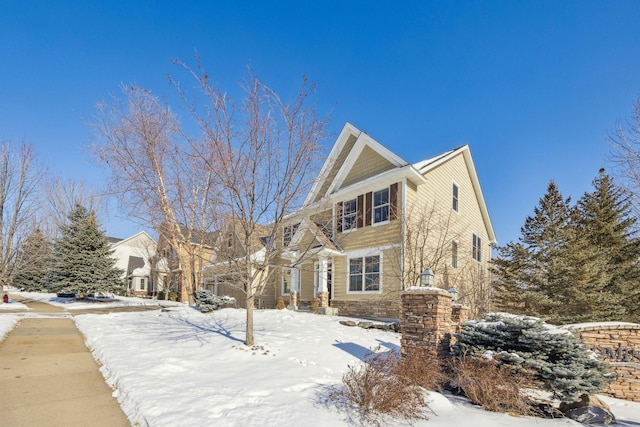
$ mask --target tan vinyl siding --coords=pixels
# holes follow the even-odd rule
[[[345,187],[381,173],[395,168],[393,164],[368,146],[365,146],[349,173],[343,182],[341,187]]]
[[[300,273],[301,280],[300,301],[310,301],[314,296],[314,267],[313,262],[306,262],[301,266]]]
[[[347,293],[348,285],[348,256],[338,257],[334,258],[333,298],[337,300],[372,300],[388,298],[399,298],[399,293],[401,290],[401,282],[398,276],[399,248],[390,248],[381,251],[371,248],[371,255],[381,253],[382,258],[381,273],[381,288],[380,292],[364,293]]]
[[[449,230],[447,238],[443,240],[443,244],[449,252],[452,239],[458,241],[458,251],[459,269],[467,266],[476,268],[479,266],[486,271],[490,257],[490,251],[488,231],[485,225],[477,198],[466,165],[463,154],[460,154],[427,173],[427,183],[418,187],[418,192],[407,191],[408,209],[414,204],[430,209],[434,208],[443,218],[448,218]],[[478,263],[471,258],[472,237],[474,233],[482,238],[482,262]],[[459,189],[459,200],[458,213],[452,210],[452,188],[454,181]],[[436,285],[443,285],[438,281],[443,279],[442,271],[436,271]],[[447,267],[451,268],[450,257],[445,257]]]
[[[358,137],[351,135],[347,140],[342,150],[339,154],[336,160],[332,166],[328,174],[324,179],[324,181],[314,201],[315,202],[319,201],[326,193],[329,187],[333,181],[338,172],[342,166],[348,155],[355,144]]]

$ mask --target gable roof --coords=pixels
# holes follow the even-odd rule
[[[361,182],[375,180],[383,175],[387,177],[391,176],[406,177],[418,184],[425,182],[424,177],[409,163],[376,141],[367,134],[349,123],[346,123],[343,128],[323,166],[317,179],[304,202],[305,206],[312,204],[323,198],[342,191],[352,184],[343,185],[363,151],[368,148],[390,164],[392,168],[380,173],[353,184],[360,184]]]
[[[113,247],[127,244],[132,241],[139,237],[143,236],[155,244],[155,239],[152,238],[148,233],[144,231],[141,231],[127,238],[123,239],[111,237],[107,237],[107,238],[112,245]]]
[[[477,173],[471,154],[469,145],[465,145],[426,160],[414,164],[414,166],[421,174],[425,174],[459,155],[463,156],[468,174],[470,178],[479,208],[491,243],[497,243],[495,234],[488,211],[479,181]]]

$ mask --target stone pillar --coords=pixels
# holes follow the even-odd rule
[[[318,292],[317,297],[318,302],[318,306],[320,309],[327,308],[329,305],[329,293],[325,291],[326,292]]]
[[[451,326],[452,328],[451,333],[461,333],[461,324],[469,320],[469,307],[464,306],[460,304],[452,304]]]
[[[431,288],[403,291],[401,297],[402,304],[401,311],[401,355],[406,356],[413,351],[425,351],[440,356],[449,355],[450,351],[451,332],[452,298],[451,294],[444,290]]]

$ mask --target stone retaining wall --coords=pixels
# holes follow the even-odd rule
[[[617,376],[617,380],[602,392],[618,398],[640,402],[640,324],[636,324],[609,322],[600,323],[569,325],[565,327],[578,335],[587,344],[590,349],[610,363],[612,370]]]

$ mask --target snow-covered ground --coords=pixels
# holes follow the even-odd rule
[[[172,307],[152,311],[102,314],[75,315],[76,323],[87,339],[87,343],[103,366],[102,371],[108,383],[116,389],[115,393],[123,409],[133,423],[142,426],[271,426],[294,425],[316,426],[357,425],[346,412],[339,410],[327,400],[329,387],[339,384],[349,365],[360,363],[367,350],[379,347],[379,351],[398,348],[400,335],[392,332],[343,326],[338,323],[343,318],[288,311],[264,310],[255,312],[255,331],[257,346],[250,348],[243,346],[245,311],[228,308],[204,315],[189,307],[179,304]],[[430,393],[431,407],[435,413],[426,421],[419,421],[414,425],[438,427],[463,425],[468,426],[578,426],[582,425],[567,419],[548,420],[487,412],[459,398]],[[619,425],[640,426],[640,404],[604,397],[618,419]],[[17,318],[17,314],[0,314],[0,333]],[[407,424],[399,420],[387,420],[386,425],[398,426]]]

